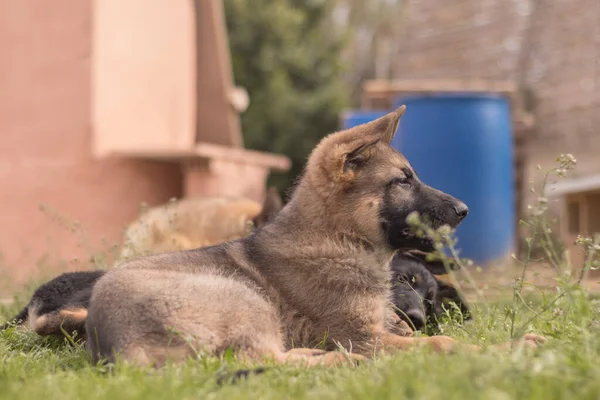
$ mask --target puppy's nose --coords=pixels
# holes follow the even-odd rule
[[[469,209],[465,203],[461,202],[458,203],[458,204],[454,206],[454,209],[457,215],[462,219],[463,219],[468,215]]]
[[[424,327],[425,321],[425,316],[422,310],[414,309],[413,309],[406,312],[407,317],[410,319],[416,330],[420,330]]]

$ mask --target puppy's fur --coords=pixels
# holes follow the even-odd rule
[[[88,352],[94,360],[115,358],[116,354],[141,365],[161,365],[169,358],[180,361],[200,351],[216,355],[233,348],[241,358],[258,360],[268,357],[280,363],[297,362],[331,365],[372,355],[382,349],[390,352],[427,344],[437,351],[449,351],[457,342],[446,336],[406,337],[398,335],[389,282],[391,276],[390,263],[396,251],[407,249],[432,250],[432,240],[415,236],[405,219],[416,210],[435,228],[445,224],[456,227],[469,211],[461,201],[421,183],[406,158],[389,146],[405,108],[401,108],[369,123],[325,137],[310,155],[305,171],[290,200],[274,219],[245,238],[201,249],[153,255],[130,261],[107,272],[94,286],[86,324]],[[329,351],[341,346],[354,352],[350,355],[307,348],[320,343]],[[542,338],[530,334],[524,340],[533,346]]]
[[[258,227],[264,225],[283,207],[281,198],[275,188],[269,188],[259,213],[253,211],[240,217],[240,211],[253,204],[250,200],[222,198],[205,198],[185,200],[174,205],[175,209],[180,211],[179,216],[171,210],[171,215],[165,206],[154,208],[146,217],[146,225],[139,220],[130,226],[128,239],[133,241],[133,237],[153,239],[149,241],[142,240],[140,247],[151,254],[196,247],[192,243],[207,243],[199,237],[209,237],[205,232],[210,231],[210,242],[219,243],[229,240],[232,236],[243,235],[249,222]],[[101,270],[65,273],[45,283],[36,290],[27,306],[1,327],[0,331],[12,325],[20,325],[28,321],[32,329],[42,336],[63,334],[63,330],[69,334],[77,331],[77,337],[85,340],[85,322],[93,285],[107,271]],[[159,229],[169,217],[174,225],[171,231]],[[142,229],[150,227],[154,230],[152,235]],[[204,221],[194,230],[193,222]],[[217,224],[211,228],[208,222]],[[176,219],[184,220],[175,224]]]

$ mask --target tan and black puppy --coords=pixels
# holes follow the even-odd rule
[[[147,256],[126,263],[107,272],[94,286],[86,324],[88,352],[94,360],[115,358],[116,354],[142,365],[161,365],[169,358],[179,361],[197,353],[220,354],[231,348],[243,359],[261,360],[267,357],[280,363],[301,362],[311,365],[319,364],[332,365],[350,359],[344,352],[313,350],[312,346],[323,344],[329,351],[341,346],[353,351],[350,358],[359,359],[371,356],[380,350],[397,351],[424,345],[442,353],[458,346],[454,339],[444,336],[408,337],[400,336],[389,283],[391,277],[390,262],[397,251],[407,249],[432,250],[432,243],[413,234],[405,219],[416,210],[435,228],[445,225],[457,226],[468,213],[467,206],[458,200],[421,182],[407,160],[390,145],[405,107],[401,107],[377,120],[325,137],[311,153],[305,171],[289,201],[273,220],[242,239],[206,248]],[[536,335],[526,335],[523,342],[533,346],[544,339]]]

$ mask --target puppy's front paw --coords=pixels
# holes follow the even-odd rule
[[[517,348],[522,345],[522,346],[530,348],[535,349],[547,341],[545,337],[532,333],[528,333],[522,337],[522,338],[502,343],[493,347],[500,350],[507,351]]]
[[[397,314],[393,313],[393,321],[391,327],[391,332],[399,336],[403,336],[405,337],[412,336],[414,333],[413,329],[409,325],[406,321],[402,320]]]

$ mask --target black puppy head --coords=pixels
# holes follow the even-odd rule
[[[454,302],[460,309],[464,316],[468,319],[469,309],[465,302],[454,287],[436,278],[428,269],[425,264],[403,254],[399,254],[392,260],[392,288],[393,300],[398,316],[417,330],[421,330],[425,325],[428,318],[437,319],[443,312],[444,303]]]
[[[435,301],[438,296],[438,287],[437,282],[433,275],[425,268],[420,264],[411,260],[409,260],[393,268],[392,285],[393,300],[398,316],[417,330],[421,330],[425,326],[426,320],[428,315],[435,311]]]

